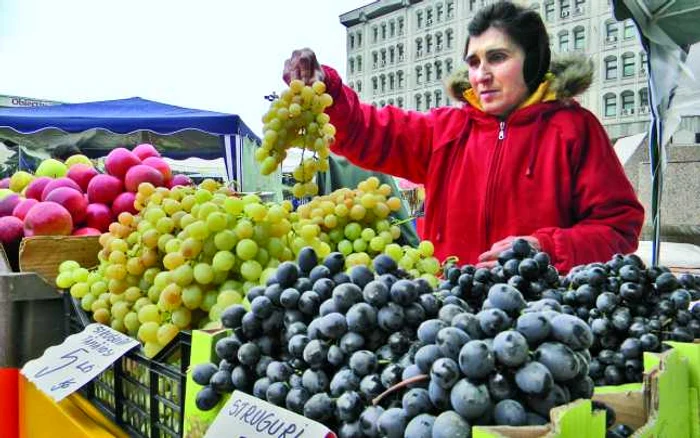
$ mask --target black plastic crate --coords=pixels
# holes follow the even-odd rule
[[[94,379],[80,389],[81,394],[132,437],[143,438],[178,438],[183,436],[186,371],[189,365],[191,344],[191,332],[182,330],[176,337],[153,358],[148,358],[138,348],[130,351]],[[78,300],[64,293],[64,305],[67,336],[82,331],[91,321],[85,311],[81,308]]]

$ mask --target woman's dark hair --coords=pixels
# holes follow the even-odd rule
[[[531,94],[535,91],[542,81],[550,66],[551,54],[547,30],[539,14],[533,10],[524,8],[507,1],[503,1],[486,6],[477,13],[468,26],[468,37],[465,45],[464,56],[466,58],[469,42],[469,37],[475,37],[480,35],[492,26],[504,32],[517,44],[522,48],[525,53],[523,72],[524,79]]]

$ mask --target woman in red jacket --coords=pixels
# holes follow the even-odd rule
[[[593,114],[571,99],[587,88],[593,75],[590,61],[551,62],[548,35],[540,16],[535,12],[503,1],[482,9],[468,26],[469,34],[464,53],[469,81],[453,83],[451,87],[465,103],[460,107],[440,107],[424,113],[387,106],[381,109],[360,102],[356,93],[343,84],[335,69],[320,65],[310,49],[296,50],[285,64],[284,80],[300,79],[307,83],[323,79],[335,103],[326,110],[337,129],[336,140],[332,150],[362,167],[402,177],[425,185],[427,196],[425,206],[425,237],[434,242],[438,258],[457,255],[461,263],[495,264],[499,253],[508,248],[515,237],[524,237],[535,247],[550,254],[553,264],[562,272],[579,264],[608,260],[615,252],[626,253],[636,250],[644,213],[603,128]]]

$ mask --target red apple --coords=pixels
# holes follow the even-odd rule
[[[13,211],[17,205],[21,202],[22,198],[17,194],[13,194],[5,195],[0,201],[0,217],[11,216]]]
[[[157,170],[149,166],[141,164],[133,167],[128,171],[125,177],[125,184],[126,190],[134,193],[138,191],[138,186],[142,183],[149,182],[157,187],[164,185],[164,179],[162,174]]]
[[[144,160],[149,157],[160,157],[160,154],[154,146],[148,143],[144,143],[136,146],[132,151],[139,159]]]
[[[105,160],[105,169],[109,174],[118,178],[123,179],[129,169],[134,166],[141,164],[141,159],[132,152],[124,148],[116,148],[108,154]]]
[[[0,244],[7,247],[18,243],[24,235],[24,225],[21,219],[11,216],[0,217]]]
[[[10,178],[8,177],[6,178],[4,178],[0,179],[0,189],[5,188],[5,189],[9,189],[10,182]]]
[[[24,223],[24,232],[26,237],[30,237],[40,235],[70,235],[73,229],[73,223],[71,215],[66,208],[54,202],[39,202],[30,209],[25,218]]]
[[[46,201],[56,202],[66,208],[70,212],[74,224],[79,224],[85,219],[88,202],[80,191],[67,187],[59,187],[50,192],[47,196],[45,200]]]
[[[122,212],[128,212],[134,214],[138,213],[134,205],[135,198],[136,198],[135,194],[130,192],[124,192],[119,195],[112,203],[112,212],[115,218]]]
[[[69,178],[65,177],[62,177],[51,181],[43,188],[41,200],[46,201],[47,196],[54,190],[60,187],[66,187],[74,189],[82,194],[80,187],[76,182]]]
[[[90,203],[95,203],[110,204],[119,194],[123,192],[123,183],[119,178],[109,175],[101,174],[92,178],[89,183],[87,191],[88,197]]]
[[[167,182],[171,179],[172,175],[171,169],[167,162],[163,159],[159,157],[149,157],[143,160],[143,164],[152,167],[160,172],[163,176],[165,182]]]
[[[187,176],[183,174],[175,174],[168,182],[168,188],[172,188],[176,186],[193,186],[194,184],[192,180]]]
[[[92,178],[98,175],[98,171],[93,167],[89,165],[82,163],[78,163],[71,166],[68,171],[66,176],[76,182],[79,186],[82,192],[87,192],[87,188],[89,183]]]
[[[49,177],[38,177],[31,181],[25,190],[25,196],[28,198],[36,199],[37,201],[41,201],[43,191],[45,187],[49,182],[53,181],[53,179]]]
[[[35,199],[31,198],[27,198],[20,201],[14,209],[12,215],[20,219],[20,220],[24,220],[25,217],[30,208],[39,202]]]
[[[113,216],[109,207],[105,204],[93,203],[88,205],[86,210],[85,227],[94,228],[102,232],[106,232],[109,230],[109,226],[113,221]]]
[[[79,228],[75,230],[72,234],[74,236],[81,236],[96,235],[98,236],[102,234],[98,229],[87,227],[82,227],[84,228]]]

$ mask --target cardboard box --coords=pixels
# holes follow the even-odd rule
[[[76,260],[82,267],[89,268],[95,267],[99,264],[98,253],[102,249],[99,240],[99,236],[36,236],[23,239],[20,246],[19,255],[19,267],[22,272],[34,272],[51,285],[55,287],[55,279],[58,273],[58,267],[65,260]]]

